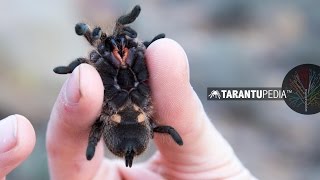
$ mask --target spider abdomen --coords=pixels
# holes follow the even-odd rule
[[[149,142],[151,129],[146,126],[146,122],[125,124],[125,122],[121,123],[109,122],[105,132],[103,135],[104,140],[106,144],[106,145],[111,152],[120,157],[124,157],[126,154],[127,150],[132,150],[136,156],[137,155],[138,155],[145,151]]]

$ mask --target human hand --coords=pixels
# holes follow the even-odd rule
[[[9,173],[26,159],[31,153],[34,147],[35,143],[35,139],[36,139],[34,130],[31,124],[25,117],[18,115],[11,115],[4,119],[0,120],[0,179],[3,180],[7,177],[4,177]]]
[[[98,143],[94,157],[91,161],[87,160],[85,154],[88,142],[88,138],[91,126],[99,115],[103,99],[103,86],[98,72],[91,65],[83,64],[76,68],[64,85],[53,108],[47,131],[47,146],[50,175],[52,179],[255,179],[242,165],[236,157],[231,147],[214,127],[207,116],[198,97],[189,82],[189,69],[186,55],[182,47],[172,40],[168,39],[160,39],[150,45],[146,51],[146,60],[150,76],[149,81],[152,92],[152,97],[155,110],[155,118],[160,125],[169,125],[175,128],[183,139],[185,145],[179,146],[167,135],[155,134],[154,138],[158,151],[146,163],[134,163],[132,168],[126,168],[123,161],[114,161],[104,158],[102,140]]]

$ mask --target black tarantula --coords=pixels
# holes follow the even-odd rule
[[[58,74],[66,74],[71,73],[76,67],[82,63],[87,63],[95,67],[101,76],[104,87],[104,101],[101,113],[93,125],[90,133],[86,155],[87,160],[91,160],[94,155],[96,146],[102,135],[105,143],[109,150],[114,154],[120,157],[125,157],[125,165],[131,167],[134,157],[144,152],[148,144],[150,138],[153,138],[153,132],[166,133],[170,135],[177,144],[182,145],[183,141],[175,129],[169,126],[158,126],[152,118],[152,105],[149,86],[147,82],[148,78],[148,71],[146,66],[144,53],[146,48],[153,42],[161,38],[165,38],[165,34],[160,34],[156,36],[150,41],[146,41],[142,42],[137,40],[137,32],[128,25],[134,21],[138,16],[141,10],[140,6],[138,5],[133,8],[131,12],[117,19],[113,34],[109,35],[102,31],[100,27],[96,27],[92,30],[87,24],[81,23],[76,24],[75,29],[76,34],[83,35],[92,46],[97,48],[89,54],[89,59],[83,58],[76,59],[67,66],[61,66],[54,68],[54,72]]]

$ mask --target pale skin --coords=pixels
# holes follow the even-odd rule
[[[103,141],[98,144],[94,157],[91,161],[87,161],[85,156],[90,128],[101,110],[103,95],[103,86],[98,72],[91,65],[83,64],[76,68],[63,86],[52,111],[48,125],[46,141],[50,179],[134,179],[215,179],[237,179],[242,180],[255,179],[239,161],[230,146],[215,128],[207,116],[198,97],[189,82],[189,70],[187,57],[181,46],[173,40],[167,39],[160,39],[149,46],[146,52],[146,60],[150,75],[150,83],[155,111],[155,118],[159,124],[172,126],[179,132],[184,142],[184,146],[178,146],[168,135],[160,134],[155,134],[154,140],[158,150],[150,159],[143,163],[133,163],[133,168],[126,168],[123,159],[111,160],[104,157]],[[0,180],[12,170],[29,155],[33,148],[35,140],[33,128],[23,116],[16,116],[20,120],[18,124],[18,141],[13,148],[17,148],[21,153],[11,152],[10,156],[4,158],[4,154],[0,154]],[[20,139],[20,133],[26,138]],[[4,171],[1,167],[9,167]]]

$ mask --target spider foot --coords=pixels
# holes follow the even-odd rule
[[[90,28],[89,25],[88,25],[84,23],[77,23],[75,27],[75,30],[76,34],[80,36],[86,34],[87,30],[88,32]]]
[[[89,143],[86,151],[86,156],[87,160],[91,160],[93,157],[95,153],[95,145],[91,143]]]
[[[56,67],[52,70],[57,74],[67,74],[72,72],[72,69],[67,66],[59,66],[57,67]]]

